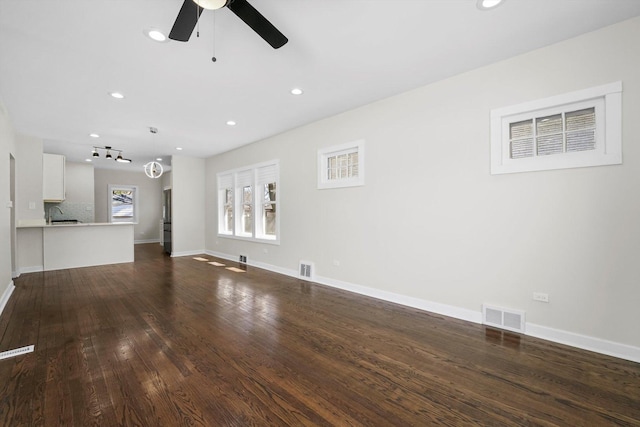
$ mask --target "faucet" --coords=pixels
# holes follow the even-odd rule
[[[53,210],[51,209],[58,209],[58,210],[61,214],[65,214],[64,213],[59,206],[54,206],[49,208],[49,213],[48,224],[51,225],[52,223],[52,217],[53,215],[51,211]]]

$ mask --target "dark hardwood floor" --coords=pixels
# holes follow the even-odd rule
[[[0,361],[0,424],[4,426],[277,426],[281,425],[454,426],[575,426],[640,425],[640,365],[528,337],[511,334],[251,268],[241,274],[186,257],[173,259],[163,255],[159,244],[136,245],[136,263],[26,274],[16,280],[16,288],[0,320],[0,351],[35,344],[35,352]]]

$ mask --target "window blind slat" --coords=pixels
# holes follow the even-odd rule
[[[595,130],[581,130],[583,131],[571,132],[567,133],[567,152],[575,152],[591,150],[595,149]]]
[[[231,174],[226,174],[224,175],[218,175],[218,188],[220,189],[233,188],[233,175]]]
[[[253,183],[253,175],[251,170],[247,170],[245,171],[241,171],[236,173],[236,187],[243,188],[241,187],[251,186]]]
[[[549,155],[558,153],[562,153],[564,149],[563,144],[563,134],[554,134],[550,135],[541,136],[537,138],[537,155]]]
[[[274,165],[269,165],[261,167],[257,169],[257,181],[258,185],[266,184],[276,182],[278,173],[277,169],[277,165],[273,164]]]
[[[525,139],[522,139],[511,142],[511,158],[514,159],[530,157],[533,157],[533,138],[529,138]]]

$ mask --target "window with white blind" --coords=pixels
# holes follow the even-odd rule
[[[323,189],[364,185],[364,141],[360,140],[354,142],[323,148],[318,151],[318,188]]]
[[[491,116],[491,173],[496,174],[605,165],[618,164],[622,163],[621,150],[621,101],[622,83],[619,82],[545,99],[494,110]]]
[[[217,174],[218,192],[218,235],[279,243],[279,213],[277,192],[279,176],[279,164],[276,160]]]

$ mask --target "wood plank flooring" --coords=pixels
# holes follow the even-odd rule
[[[0,361],[0,426],[466,426],[640,426],[640,364],[625,361],[408,308],[248,267],[245,273],[237,273],[186,257],[173,259],[163,255],[159,244],[137,245],[135,263],[26,274],[16,280],[16,288],[0,320],[0,351],[35,344],[35,352]]]

